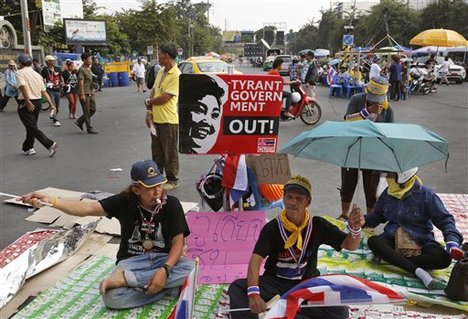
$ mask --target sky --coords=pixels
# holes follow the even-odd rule
[[[212,5],[209,16],[210,23],[217,26],[223,30],[234,31],[250,30],[254,31],[263,27],[264,23],[286,23],[286,33],[291,29],[298,31],[304,25],[312,21],[317,21],[321,18],[320,10],[330,8],[330,0],[192,0],[193,3],[204,2],[209,1]],[[104,12],[111,13],[123,9],[139,9],[139,2],[136,0],[94,0],[98,5],[106,8]]]

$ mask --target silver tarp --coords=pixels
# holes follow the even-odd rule
[[[2,286],[0,290],[0,309],[4,307],[17,293],[27,279],[66,259],[77,251],[97,226],[97,220],[88,224],[77,226],[69,230],[60,231],[49,238],[43,240],[24,252],[19,256],[0,270],[0,282]]]

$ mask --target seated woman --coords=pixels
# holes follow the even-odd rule
[[[450,266],[451,258],[459,260],[464,256],[460,246],[464,238],[456,228],[454,218],[447,210],[438,196],[430,189],[422,185],[421,181],[416,175],[418,168],[414,168],[401,173],[387,173],[388,187],[379,198],[374,208],[373,214],[369,214],[364,217],[366,221],[364,227],[375,227],[380,224],[387,222],[383,234],[368,238],[368,245],[371,251],[378,257],[392,264],[417,276],[423,283],[428,290],[432,288],[434,281],[428,271],[432,269],[442,269]],[[441,230],[447,243],[445,248],[435,240],[433,232],[433,224]]]

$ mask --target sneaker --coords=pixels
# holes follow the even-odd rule
[[[58,146],[57,142],[54,142],[52,146],[49,149],[50,154],[49,157],[53,157],[56,153],[58,148]]]
[[[36,153],[36,151],[32,148],[26,151],[23,151],[23,155],[29,156],[31,155],[35,155]]]
[[[62,126],[61,125],[59,121],[55,121],[54,124],[54,126],[58,127]]]
[[[93,129],[89,129],[88,131],[87,129],[87,133],[90,134],[98,134],[98,132]]]
[[[176,182],[168,182],[164,184],[163,185],[163,189],[167,191],[173,190],[174,189],[178,187],[178,183]]]
[[[285,116],[291,118],[295,118],[295,116],[289,112],[285,111],[284,114]]]

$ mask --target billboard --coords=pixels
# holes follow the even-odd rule
[[[64,19],[65,39],[65,43],[68,45],[106,45],[107,38],[106,29],[106,21],[93,20],[71,19]]]
[[[280,76],[263,75],[197,74],[181,74],[179,82],[179,152],[186,154],[252,154],[275,153],[278,145],[279,117],[282,102],[283,80]]]
[[[60,0],[43,0],[42,3],[43,22],[46,29],[46,30],[54,26],[55,22],[60,21],[61,17],[61,11]]]

